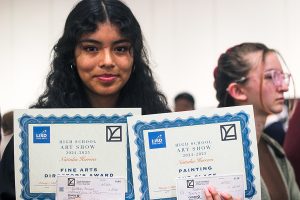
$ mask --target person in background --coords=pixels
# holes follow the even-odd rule
[[[186,92],[182,92],[184,93],[180,93],[175,97],[174,102],[174,111],[176,112],[183,111],[194,110],[195,108],[195,102],[194,97],[190,94]]]
[[[285,152],[291,163],[294,168],[295,172],[296,178],[298,185],[300,185],[300,101],[298,98],[297,103],[295,109],[289,121],[288,129],[286,135],[284,143],[284,148]]]
[[[13,135],[13,111],[9,111],[3,115],[3,119],[2,120],[1,125],[3,132],[0,134],[2,134],[1,138],[2,138],[0,145],[0,161],[2,157],[5,149],[6,147]]]
[[[1,151],[0,172],[0,200],[10,200],[15,199],[15,191],[14,170],[14,149],[13,128],[13,111],[11,111],[4,114],[1,121],[1,126],[3,131],[3,135],[2,140],[0,146]]]
[[[46,81],[46,89],[31,108],[132,108],[140,107],[143,114],[148,114],[170,112],[166,98],[158,88],[150,67],[140,25],[131,11],[125,4],[117,0],[82,0],[74,7],[67,17],[62,35],[53,49],[53,59],[51,63],[51,68]],[[4,180],[0,178],[1,184],[6,184]],[[8,190],[0,192],[0,196]],[[9,170],[7,166],[4,171]]]
[[[300,199],[300,192],[296,182],[293,169],[290,163],[286,157],[284,151],[278,143],[263,132],[267,116],[271,114],[276,114],[282,111],[284,103],[284,97],[283,93],[288,91],[289,82],[290,78],[290,74],[284,73],[280,62],[278,52],[260,43],[242,43],[231,48],[221,55],[218,61],[218,65],[214,71],[215,79],[214,86],[216,90],[216,96],[219,103],[219,107],[235,106],[240,105],[253,105],[257,137],[261,179],[261,196],[263,200],[276,199],[295,200]]]

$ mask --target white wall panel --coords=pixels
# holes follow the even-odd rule
[[[208,106],[216,106],[212,72],[217,63],[218,56],[231,46],[245,41],[262,42],[280,51],[288,64],[294,76],[298,97],[300,93],[300,60],[298,59],[300,50],[300,12],[300,1],[296,0],[125,0],[136,16],[141,25],[151,56],[151,63],[156,77],[163,91],[167,95],[171,108],[173,104],[173,98],[178,92],[189,91],[196,97],[197,107]],[[77,0],[0,0],[0,80],[0,105],[2,112],[14,108],[25,108],[35,101],[44,88],[46,75],[49,69],[51,49],[62,33],[65,20],[67,15]]]

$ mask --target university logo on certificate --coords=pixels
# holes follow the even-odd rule
[[[128,120],[129,138],[131,157],[134,188],[136,199],[176,199],[176,179],[181,178],[195,177],[199,178],[225,176],[235,174],[240,174],[243,179],[241,187],[245,189],[244,196],[245,199],[260,199],[260,178],[255,124],[252,106],[237,106],[235,107],[203,109],[196,111],[181,112],[129,117]]]
[[[129,149],[127,142],[127,116],[141,115],[141,109],[137,108],[132,108],[96,109],[89,108],[85,109],[36,109],[14,110],[15,150],[15,171],[16,193],[17,199],[55,199],[56,183],[57,175],[68,176],[89,177],[112,178],[118,177],[126,179],[127,185],[126,199],[134,199],[131,169],[130,166]]]

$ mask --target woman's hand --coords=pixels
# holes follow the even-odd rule
[[[221,192],[217,192],[217,191],[214,187],[210,186],[208,186],[204,191],[206,198],[206,200],[240,200],[240,198],[233,198],[232,195],[231,195],[227,193]]]

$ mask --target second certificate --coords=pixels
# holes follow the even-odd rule
[[[212,109],[201,112],[197,111],[144,116],[136,117],[130,117],[128,121],[134,186],[135,194],[138,199],[168,199],[176,197],[176,178],[218,176],[232,174],[243,174],[245,178],[244,183],[245,193],[245,197],[254,199],[260,192],[258,164],[255,129],[252,110],[250,106],[220,109]]]

